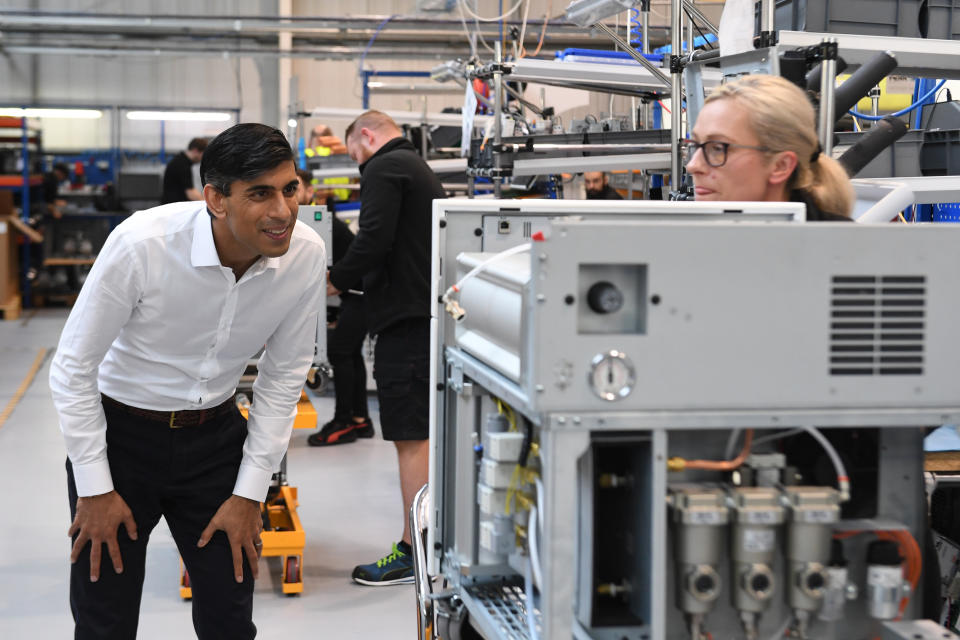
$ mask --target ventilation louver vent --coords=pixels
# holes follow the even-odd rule
[[[925,276],[834,276],[832,280],[830,334],[830,375],[923,375],[925,316]]]
[[[532,234],[532,222],[528,221],[523,222],[522,236],[525,238],[530,238]]]

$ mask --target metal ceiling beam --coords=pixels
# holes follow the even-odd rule
[[[362,47],[335,46],[311,48],[296,48],[289,50],[263,47],[234,48],[226,47],[212,48],[158,45],[133,46],[121,44],[113,46],[101,43],[62,43],[36,44],[5,41],[0,46],[0,52],[14,54],[105,56],[170,57],[187,57],[256,58],[260,57],[273,58],[288,57],[321,60],[356,60],[364,52]],[[428,49],[423,48],[379,47],[371,49],[366,56],[369,60],[375,58],[445,60],[453,56],[470,54],[466,43],[460,49],[432,47]]]
[[[442,19],[399,16],[308,17],[238,16],[228,17],[204,15],[193,15],[172,17],[168,15],[136,15],[66,12],[43,12],[0,10],[0,29],[60,29],[64,30],[85,29],[108,30],[112,32],[135,32],[194,34],[241,32],[266,34],[290,31],[301,33],[348,30],[373,32],[386,20],[384,29],[422,32],[435,31],[450,33],[463,33],[460,19]],[[548,28],[552,35],[583,35],[583,28],[565,21],[548,19]],[[499,23],[480,23],[485,36],[499,34]],[[543,26],[543,19],[528,19],[526,28],[535,32]],[[521,20],[504,21],[506,27],[522,25]]]
[[[90,37],[91,41],[77,45],[97,50],[103,47],[102,38],[144,40],[175,39],[179,42],[193,43],[199,38],[232,39],[234,47],[237,42],[262,42],[268,46],[279,33],[292,32],[295,46],[299,43],[301,48],[338,46],[354,44],[366,45],[373,34],[377,33],[377,41],[369,55],[382,46],[445,42],[462,54],[466,52],[466,40],[461,20],[397,16],[312,17],[242,16],[227,17],[206,15],[172,16],[0,10],[0,31],[6,37],[48,35],[60,41],[65,35]],[[547,41],[552,49],[572,47],[589,47],[596,41],[588,30],[558,19],[547,20]],[[478,29],[485,38],[496,39],[500,33],[499,23],[466,23],[472,34]],[[537,44],[544,20],[528,20],[525,43],[528,47]],[[16,46],[45,45],[41,43],[17,41]],[[520,21],[505,21],[505,27],[520,27]],[[664,31],[655,35],[658,39],[666,37]]]
[[[277,16],[135,15],[65,12],[0,10],[0,52],[16,54],[42,54],[108,56],[204,56],[274,58],[287,57],[332,60],[352,60],[365,53],[367,58],[421,59],[445,59],[470,56],[470,51],[461,20],[398,16],[368,16],[339,17],[323,16],[281,18]],[[595,46],[596,39],[587,29],[555,19],[547,21],[547,42],[551,49]],[[475,34],[477,27],[485,36],[494,40],[499,34],[499,23],[468,23],[468,29]],[[543,20],[529,20],[525,40],[528,47],[537,43]],[[293,32],[293,47],[289,53],[276,47],[277,34]],[[377,36],[376,44],[367,51],[367,44],[375,32]],[[519,20],[504,22],[508,27],[521,25]]]

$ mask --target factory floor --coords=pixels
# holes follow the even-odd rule
[[[299,488],[299,515],[306,533],[303,595],[288,597],[281,594],[281,568],[279,558],[262,558],[254,603],[254,618],[260,639],[321,638],[411,638],[417,636],[413,585],[374,588],[357,585],[349,579],[353,566],[383,557],[401,534],[401,510],[395,449],[379,437],[379,417],[374,394],[370,396],[371,412],[378,431],[376,438],[328,448],[307,446],[308,429],[294,431],[288,454],[289,483]],[[19,320],[0,321],[0,482],[6,494],[0,516],[0,638],[72,638],[72,621],[68,604],[69,544],[66,532],[70,522],[67,500],[64,446],[47,382],[49,363],[68,313],[66,309],[24,310]],[[189,603],[180,599],[178,591],[178,552],[163,520],[151,535],[138,638],[144,640],[194,637]],[[333,416],[333,397],[310,395],[322,423]],[[31,384],[24,389],[24,382],[35,362],[40,366]]]

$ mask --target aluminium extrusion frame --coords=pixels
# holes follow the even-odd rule
[[[906,37],[876,36],[790,31],[779,31],[779,46],[790,48],[816,46],[826,39],[831,38],[836,40],[840,54],[847,63],[849,72],[862,65],[878,53],[893,52],[897,60],[897,73],[913,77],[933,77],[951,79],[960,79],[960,41]]]
[[[851,180],[857,197],[854,207],[853,217],[860,223],[885,223],[897,217],[900,212],[915,204],[931,204],[952,203],[960,201],[960,183],[956,176],[923,176],[918,177],[868,178],[856,178]]]

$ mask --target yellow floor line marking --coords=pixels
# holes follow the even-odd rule
[[[37,373],[43,364],[49,349],[41,347],[29,371],[17,390],[0,415],[0,428],[2,428],[6,421],[12,413],[24,394],[31,384]]]

